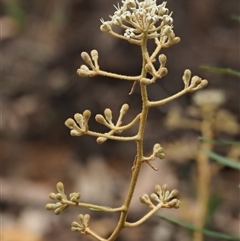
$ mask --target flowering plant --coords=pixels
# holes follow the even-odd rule
[[[113,208],[82,202],[80,193],[71,193],[68,198],[64,192],[64,186],[60,181],[57,185],[58,193],[51,193],[50,198],[56,202],[45,205],[48,210],[54,210],[55,214],[59,214],[70,206],[84,207],[95,210],[106,212],[119,212],[119,220],[111,235],[107,238],[102,238],[91,229],[88,224],[90,219],[89,214],[79,214],[77,222],[72,222],[72,230],[91,235],[97,240],[104,241],[111,241],[116,240],[123,228],[136,226],[144,222],[152,215],[162,208],[180,208],[180,201],[176,198],[177,194],[177,190],[169,191],[166,184],[155,186],[155,193],[150,195],[145,194],[140,197],[140,202],[148,206],[150,211],[140,219],[134,222],[127,221],[128,213],[130,205],[137,182],[142,164],[146,163],[155,170],[151,162],[157,158],[162,159],[165,157],[163,147],[157,142],[153,147],[152,154],[146,157],[143,152],[143,143],[148,114],[149,109],[155,107],[163,105],[185,94],[202,88],[207,85],[207,80],[201,78],[197,76],[192,77],[190,69],[185,70],[182,78],[184,85],[183,90],[165,99],[154,101],[149,100],[147,86],[153,84],[168,73],[166,66],[167,58],[164,54],[158,54],[163,48],[167,48],[179,42],[180,38],[175,36],[173,29],[173,23],[172,14],[166,7],[166,1],[158,5],[155,0],[122,0],[122,5],[115,6],[116,10],[108,22],[101,19],[101,31],[106,32],[115,37],[128,41],[129,43],[139,45],[142,53],[142,66],[141,73],[137,76],[129,76],[108,72],[101,69],[98,62],[99,56],[97,50],[92,50],[90,54],[84,52],[80,55],[87,65],[81,65],[77,72],[80,77],[93,77],[99,75],[132,82],[132,87],[130,94],[134,91],[136,85],[139,84],[141,90],[142,104],[141,112],[129,123],[123,126],[122,119],[129,109],[129,104],[123,104],[117,120],[115,124],[112,119],[112,111],[108,108],[105,109],[104,114],[97,114],[95,118],[97,122],[109,128],[109,132],[103,133],[95,132],[90,129],[88,123],[91,116],[90,110],[85,110],[82,114],[78,113],[72,118],[67,119],[65,124],[70,130],[71,136],[78,136],[89,135],[95,137],[98,144],[102,144],[109,139],[119,141],[132,141],[136,142],[136,155],[133,161],[131,177],[127,194],[123,203],[120,207]],[[135,125],[138,125],[138,130],[136,134],[132,136],[123,136],[121,133]],[[147,48],[147,44],[149,40],[154,40],[156,46],[154,51],[150,54]],[[117,26],[125,31],[122,33],[115,30]]]

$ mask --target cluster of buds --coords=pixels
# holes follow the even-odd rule
[[[74,115],[74,119],[70,118],[69,118],[65,121],[65,125],[71,130],[70,133],[73,136],[81,136],[86,134],[97,137],[97,143],[100,144],[104,143],[107,139],[119,140],[115,134],[119,134],[123,132],[122,131],[127,129],[131,127],[139,120],[140,116],[141,115],[137,115],[135,119],[131,122],[128,124],[123,126],[122,124],[122,120],[123,116],[128,112],[129,106],[128,104],[123,104],[120,110],[120,113],[117,121],[116,124],[113,123],[112,118],[112,111],[108,108],[107,107],[104,111],[104,115],[100,114],[95,115],[95,120],[99,123],[109,128],[110,130],[109,132],[105,133],[100,133],[92,131],[89,130],[88,126],[88,122],[92,113],[88,110],[85,110],[82,115],[78,113]],[[126,140],[134,140],[137,138],[135,137],[131,137],[130,139],[126,137]],[[123,140],[125,140],[123,136]]]
[[[97,114],[95,118],[97,122],[109,128],[110,130],[108,133],[109,135],[120,134],[123,130],[119,128],[122,124],[122,119],[123,117],[127,112],[129,108],[129,105],[127,104],[123,104],[120,110],[120,112],[118,120],[116,124],[115,125],[112,121],[112,111],[108,108],[107,107],[104,111],[104,116],[100,114]],[[105,137],[98,137],[97,139],[97,143],[100,144],[101,144],[107,140],[107,138]]]
[[[49,196],[52,200],[57,201],[56,203],[50,203],[46,205],[46,209],[49,210],[54,210],[54,212],[57,216],[58,215],[69,207],[70,203],[73,204],[77,205],[79,201],[81,196],[80,193],[76,193],[76,192],[70,194],[69,197],[69,201],[68,199],[64,192],[64,187],[63,183],[59,182],[58,182],[56,186],[58,193],[50,193]]]
[[[156,185],[155,188],[156,193],[152,193],[150,196],[150,197],[146,194],[145,194],[140,197],[140,201],[145,204],[149,206],[152,209],[156,207],[152,202],[152,201],[156,201],[157,203],[161,205],[161,207],[168,208],[174,208],[178,209],[180,206],[180,201],[175,197],[178,195],[178,191],[175,189],[170,192],[168,189],[168,186],[165,184],[161,186],[160,185]]]
[[[87,52],[82,52],[81,55],[82,59],[91,67],[91,71],[88,66],[84,65],[81,65],[79,69],[77,70],[77,74],[81,77],[93,77],[97,75],[99,69],[98,60],[99,55],[97,50],[93,50],[90,52],[90,56]]]
[[[161,78],[167,75],[168,71],[166,67],[165,67],[167,59],[167,58],[164,54],[160,54],[162,55],[159,55],[158,60],[160,64],[158,70],[156,70],[150,59],[145,59],[147,60],[147,64],[145,66],[146,71],[150,74],[152,75],[152,77],[151,79],[147,78],[143,78],[139,81],[143,84],[148,85],[156,82],[156,80]]]
[[[71,230],[75,232],[80,232],[84,234],[87,234],[88,223],[90,219],[90,215],[86,214],[85,215],[81,214],[79,215],[78,216],[78,222],[74,221],[75,222],[72,222],[71,226]]]
[[[155,170],[157,171],[157,169],[150,164],[150,161],[152,161],[156,158],[163,159],[165,158],[164,150],[162,146],[158,143],[156,143],[153,148],[153,151],[151,155],[147,157],[145,157],[143,158],[143,162],[145,162],[151,167]]]
[[[88,130],[88,122],[90,118],[91,114],[90,110],[86,110],[82,113],[84,114],[77,113],[74,115],[74,119],[70,118],[69,118],[65,121],[65,125],[70,129],[71,129],[70,134],[73,136],[81,136],[85,134]]]
[[[122,6],[115,6],[116,10],[112,16],[110,16],[111,20],[109,21],[105,21],[101,19],[102,24],[100,28],[102,31],[107,32],[117,37],[127,40],[132,43],[136,44],[140,44],[144,35],[148,39],[155,39],[156,42],[164,47],[168,47],[179,42],[181,38],[176,37],[172,29],[173,27],[173,20],[171,16],[172,15],[166,7],[166,2],[157,5],[156,0],[139,1],[137,0],[122,0]],[[123,36],[113,31],[113,27],[116,26],[124,29]]]
[[[186,90],[187,88],[189,92],[193,92],[199,89],[201,89],[205,87],[208,83],[209,82],[205,79],[199,78],[201,77],[194,75],[196,76],[191,77],[191,71],[188,69],[187,68],[184,72],[182,79],[184,83],[184,87]]]

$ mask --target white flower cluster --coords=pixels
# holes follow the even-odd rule
[[[171,41],[179,42],[180,38],[176,37],[172,29],[173,27],[173,20],[171,16],[172,15],[166,7],[166,2],[157,5],[156,0],[145,0],[141,1],[135,0],[122,0],[122,6],[115,6],[116,10],[113,16],[110,16],[111,20],[109,21],[105,21],[101,19],[102,24],[100,30],[108,32],[113,32],[112,27],[114,26],[118,26],[126,30],[122,36],[127,40],[134,40],[139,41],[145,36],[149,39],[160,38],[160,42],[165,43]]]

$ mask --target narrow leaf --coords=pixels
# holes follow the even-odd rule
[[[211,151],[208,151],[207,153],[209,157],[217,162],[222,165],[235,169],[240,170],[240,163],[232,159],[224,157]]]
[[[218,241],[219,239],[223,240],[240,241],[240,238],[235,236],[230,235],[221,233],[206,229],[199,229],[195,227],[190,223],[188,223],[180,221],[175,220],[161,215],[159,215],[160,218],[172,223],[181,227],[188,229],[192,231],[195,231],[203,233],[204,235],[216,238]]]
[[[213,72],[221,74],[226,74],[231,75],[236,77],[240,77],[240,72],[235,70],[233,70],[229,68],[219,68],[205,65],[201,65],[199,68],[203,70],[210,71],[208,72]]]
[[[214,144],[225,145],[240,145],[240,142],[239,141],[235,141],[221,140],[209,139],[201,136],[199,137],[198,138],[198,139],[206,142],[210,142]]]

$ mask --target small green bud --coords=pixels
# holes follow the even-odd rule
[[[56,196],[56,200],[61,201],[63,197],[62,197],[61,193],[57,193]]]
[[[54,210],[56,208],[56,204],[50,203],[48,204],[44,207],[48,210]]]
[[[156,143],[153,148],[153,154],[156,158],[157,157],[161,159],[164,159],[165,157],[164,150],[160,144],[158,143]]]
[[[64,186],[62,182],[58,182],[56,186],[57,189],[59,193],[65,194],[64,193]]]
[[[57,216],[58,215],[61,213],[62,208],[60,207],[58,208],[56,208],[54,212]]]
[[[54,193],[50,193],[49,196],[51,199],[56,200],[56,194]]]

